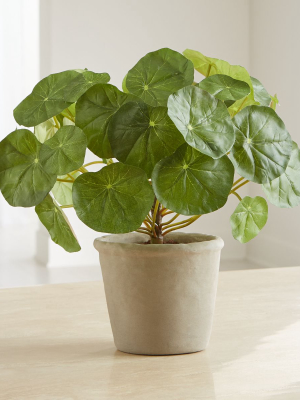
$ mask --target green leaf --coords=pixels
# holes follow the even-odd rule
[[[88,147],[93,153],[102,158],[111,158],[113,155],[107,134],[108,126],[112,117],[124,103],[135,100],[137,98],[129,94],[126,94],[118,90],[115,86],[108,84],[101,85],[96,85],[85,93],[78,101],[76,105],[76,125],[82,129],[88,138]]]
[[[270,96],[262,84],[259,80],[253,77],[251,77],[251,81],[253,86],[254,92],[254,98],[260,105],[265,106],[269,106],[271,101],[271,97]]]
[[[35,210],[41,222],[45,226],[49,233],[53,242],[59,245],[69,252],[78,252],[81,248],[77,240],[66,216],[61,208],[55,202],[50,195],[47,195],[45,199],[40,204],[35,207]]]
[[[230,157],[238,173],[242,176],[251,181],[258,183],[265,183],[278,177],[285,171],[289,161],[292,149],[292,140],[282,121],[278,116],[271,108],[262,106],[251,106],[246,108],[234,117],[232,121],[235,129],[236,140],[230,154]]]
[[[77,85],[73,83],[73,84],[68,91],[66,95],[68,99],[73,100],[72,102],[74,103],[90,88],[97,84],[104,84],[108,82],[109,82],[110,78],[109,74],[105,73],[95,73],[91,71],[86,70],[82,70],[84,71],[77,77],[76,82],[77,80]]]
[[[58,129],[56,128],[55,123],[53,118],[50,118],[50,119],[34,127],[34,133],[38,140],[42,143],[54,136]]]
[[[0,144],[0,188],[4,197],[9,204],[13,206],[31,207],[41,202],[49,192],[53,186],[56,180],[56,175],[46,170],[40,155],[40,150],[43,145],[40,143],[31,131],[25,129],[21,129],[11,132]]]
[[[122,84],[122,89],[124,93],[129,93],[128,89],[127,88],[126,83],[127,75],[128,75],[127,73],[123,79]]]
[[[173,153],[184,141],[182,136],[168,116],[166,107],[152,107],[144,103],[131,102],[122,106],[119,111],[115,114],[109,126],[108,135],[112,148],[114,156],[121,162],[139,167],[145,170],[149,178],[156,163],[163,158]]]
[[[166,207],[177,213],[185,215],[196,215],[210,213],[224,206],[226,202],[233,184],[234,170],[233,166],[227,156],[215,160],[199,152],[186,144],[184,144],[176,150],[174,154],[160,161],[155,167],[152,176],[153,189],[158,200]]]
[[[218,59],[204,56],[202,53],[190,49],[186,49],[183,53],[183,55],[193,63],[194,67],[198,72],[207,77],[211,75],[216,74],[215,62],[219,60]]]
[[[251,79],[249,74],[245,68],[241,66],[237,65],[232,65],[226,61],[214,58],[206,57],[202,53],[188,49],[183,52],[185,56],[193,62],[195,69],[207,77],[212,75],[219,74],[227,75],[234,79],[246,82],[250,88],[250,93],[245,97],[238,100],[232,105],[227,109],[232,117],[239,112],[244,108],[251,105],[256,105],[259,103],[254,100],[254,93]]]
[[[277,94],[276,94],[273,96],[270,95],[271,99],[270,107],[274,110],[276,110],[277,105],[279,102],[278,97],[277,99]]]
[[[72,191],[73,183],[72,183],[57,181],[53,187],[52,189],[52,193],[57,202],[61,205],[71,205],[73,204],[72,195]],[[70,174],[76,179],[79,175],[80,177],[80,173],[75,171]],[[68,180],[71,178],[67,175],[61,175],[63,176],[58,176],[58,178]]]
[[[228,152],[232,147],[235,138],[233,128],[230,117],[225,104],[208,93],[195,86],[187,86],[169,97],[168,104],[168,114],[189,145],[193,147],[202,153],[214,158],[219,158]]]
[[[286,208],[297,207],[300,203],[300,151],[296,143],[293,141],[293,148],[289,162],[287,168],[283,174],[279,177],[267,183],[263,184],[263,189],[269,201],[277,207]]]
[[[59,129],[53,137],[45,142],[41,150],[41,157],[45,166],[48,171],[57,175],[62,175],[74,170],[82,166],[84,160],[87,143],[86,137],[80,128],[73,126],[64,126]]]
[[[265,199],[259,196],[252,198],[247,196],[242,199],[232,215],[231,214],[230,221],[232,230],[232,234],[234,238],[242,243],[246,243],[258,235],[258,234],[265,225],[267,221],[268,217],[268,207],[267,203]]]
[[[96,172],[85,173],[76,179],[73,185],[73,201],[76,212],[79,218],[89,227],[97,231],[112,233],[125,233],[138,229],[152,206],[154,194],[144,171],[138,168],[120,163],[115,163],[107,166]]]
[[[40,81],[34,88],[31,94],[24,99],[14,110],[14,115],[15,119],[19,125],[30,126],[35,126],[45,121],[58,114],[70,106],[90,87],[99,81],[99,77],[93,79],[95,80],[88,81],[88,76],[83,73],[76,72],[75,70],[70,70],[59,73],[52,74]],[[102,81],[109,81],[109,74],[94,74],[102,76]]]
[[[231,78],[231,77],[226,75],[216,74],[205,79],[201,81],[198,85],[201,89],[205,90],[218,99],[223,101],[228,100],[235,101],[240,99],[246,96],[250,93],[250,87],[246,82]]]
[[[141,98],[143,101],[152,106],[166,106],[169,95],[184,87],[193,83],[194,71],[192,63],[179,53],[168,48],[165,48],[149,53],[145,56],[128,72],[126,80],[126,86],[129,92]]]

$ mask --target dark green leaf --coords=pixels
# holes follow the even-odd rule
[[[230,117],[225,104],[208,93],[195,86],[189,86],[180,90],[169,97],[168,104],[168,114],[178,129],[182,134],[188,144],[201,152],[213,158],[219,158],[228,152],[231,148],[235,140],[234,132]]]
[[[53,137],[45,142],[41,149],[41,158],[47,170],[48,171],[57,175],[62,175],[74,170],[82,166],[84,160],[87,143],[86,137],[80,128],[70,125],[69,126],[65,126],[59,129]]]
[[[216,74],[201,81],[198,85],[201,89],[205,90],[218,99],[223,101],[228,100],[236,101],[246,96],[250,93],[250,89],[249,85],[245,82],[240,80],[234,79],[226,75]]]
[[[73,185],[73,201],[76,212],[79,218],[89,227],[97,231],[111,233],[126,233],[138,229],[152,206],[154,194],[144,171],[138,168],[120,163],[115,163],[109,165],[94,173],[85,173],[76,179]]]
[[[99,80],[108,82],[109,78],[109,74],[99,74],[90,81],[89,82],[90,76],[77,72],[74,70],[70,70],[59,73],[52,74],[40,81],[34,88],[31,94],[24,99],[14,110],[14,116],[19,125],[30,126],[35,126],[62,112],[65,109],[72,105],[87,89],[95,84],[94,80],[99,81]]]
[[[0,188],[4,197],[9,204],[13,206],[31,207],[41,202],[49,192],[53,186],[56,180],[56,175],[48,172],[45,168],[40,155],[40,150],[42,146],[33,133],[25,129],[21,129],[11,132],[0,144]]]
[[[263,189],[269,201],[277,207],[286,208],[297,207],[300,203],[300,151],[296,143],[293,141],[293,148],[291,156],[287,168],[283,174],[279,177],[267,183],[263,184]]]
[[[53,242],[59,245],[69,252],[78,252],[81,248],[77,240],[66,216],[62,210],[55,202],[50,195],[47,195],[45,199],[41,203],[34,208],[41,222],[45,226],[49,233]]]
[[[265,183],[278,177],[285,171],[289,161],[292,149],[292,141],[282,121],[274,111],[270,107],[256,106],[251,106],[246,108],[236,115],[232,120],[235,130],[236,140],[231,152],[230,156],[237,171],[240,175],[251,181],[258,183]]]
[[[270,96],[262,84],[259,80],[253,77],[251,77],[251,81],[253,86],[254,92],[254,99],[258,102],[263,106],[269,106],[271,101],[271,97]]]
[[[134,96],[119,91],[115,86],[107,84],[96,85],[85,93],[78,101],[76,105],[76,125],[82,129],[88,138],[88,147],[93,153],[102,158],[111,158],[113,155],[108,138],[107,133],[108,126],[111,118],[122,105],[127,102],[136,99]]]
[[[247,196],[242,199],[232,215],[231,214],[230,220],[232,231],[233,237],[242,243],[246,243],[258,235],[258,234],[265,225],[267,221],[268,217],[268,207],[267,203],[265,199],[259,196],[252,198]]]
[[[232,164],[227,156],[215,160],[184,144],[176,150],[174,154],[160,161],[155,167],[152,176],[152,183],[155,194],[160,202],[166,207],[175,212],[185,215],[196,215],[209,213],[222,207],[226,202],[233,183],[234,169]]]
[[[193,64],[182,55],[177,52],[167,48],[165,48],[149,53],[145,56],[128,72],[126,80],[126,86],[129,92],[139,97],[145,102],[152,106],[166,106],[169,95],[175,92],[179,89],[193,83],[194,73]]]
[[[168,116],[166,107],[151,107],[144,103],[131,102],[122,106],[118,112],[113,117],[109,126],[108,133],[114,156],[120,161],[144,169],[149,178],[156,163],[163,158],[173,153],[175,149],[184,143],[184,139]]]
[[[110,78],[109,74],[105,73],[95,73],[91,71],[84,70],[77,78],[70,88],[65,94],[68,99],[74,103],[90,88],[97,84],[104,84],[109,82]]]

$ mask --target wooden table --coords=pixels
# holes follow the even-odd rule
[[[175,399],[180,400],[202,399],[235,400],[300,400],[300,267],[287,268],[220,272],[216,311],[212,336],[209,348],[204,352],[177,356],[137,356],[118,352],[114,345],[101,282],[52,285],[27,288],[0,290],[0,400],[100,400],[104,399],[159,400]]]

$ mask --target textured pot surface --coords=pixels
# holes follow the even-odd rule
[[[221,238],[209,235],[186,233],[172,233],[167,236],[180,244],[171,244],[143,245],[148,240],[146,235],[135,233],[110,235],[95,239],[94,246],[99,252],[107,303],[115,344],[118,349],[124,352],[137,354],[160,355],[189,353],[203,350],[207,347],[211,332],[217,285],[221,249],[224,244]]]

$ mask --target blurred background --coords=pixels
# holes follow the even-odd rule
[[[68,69],[87,68],[95,72],[108,72],[111,77],[111,83],[121,88],[122,79],[130,68],[145,54],[163,47],[169,47],[180,52],[187,48],[198,50],[206,55],[244,66],[252,76],[258,78],[272,95],[277,93],[280,105],[277,110],[295,141],[300,145],[300,133],[298,120],[300,105],[300,82],[297,74],[300,63],[299,39],[300,35],[300,0],[184,0],[92,0],[43,0],[1,0],[0,27],[0,140],[17,127],[11,112],[40,79],[50,74]],[[52,242],[35,214],[34,209],[12,208],[0,196],[0,287],[24,286],[37,284],[101,279],[98,254],[93,247],[93,239],[100,234],[90,230],[77,219],[73,210],[66,211],[82,247],[81,253],[68,254]],[[237,199],[232,195],[224,208],[205,216],[185,230],[190,231],[217,234],[225,240],[225,247],[222,254],[221,269],[241,269],[300,265],[300,207],[293,209],[280,209],[269,205],[269,220],[260,235],[245,246],[232,239],[229,218],[237,204]],[[258,184],[245,186],[243,194],[265,196]]]

